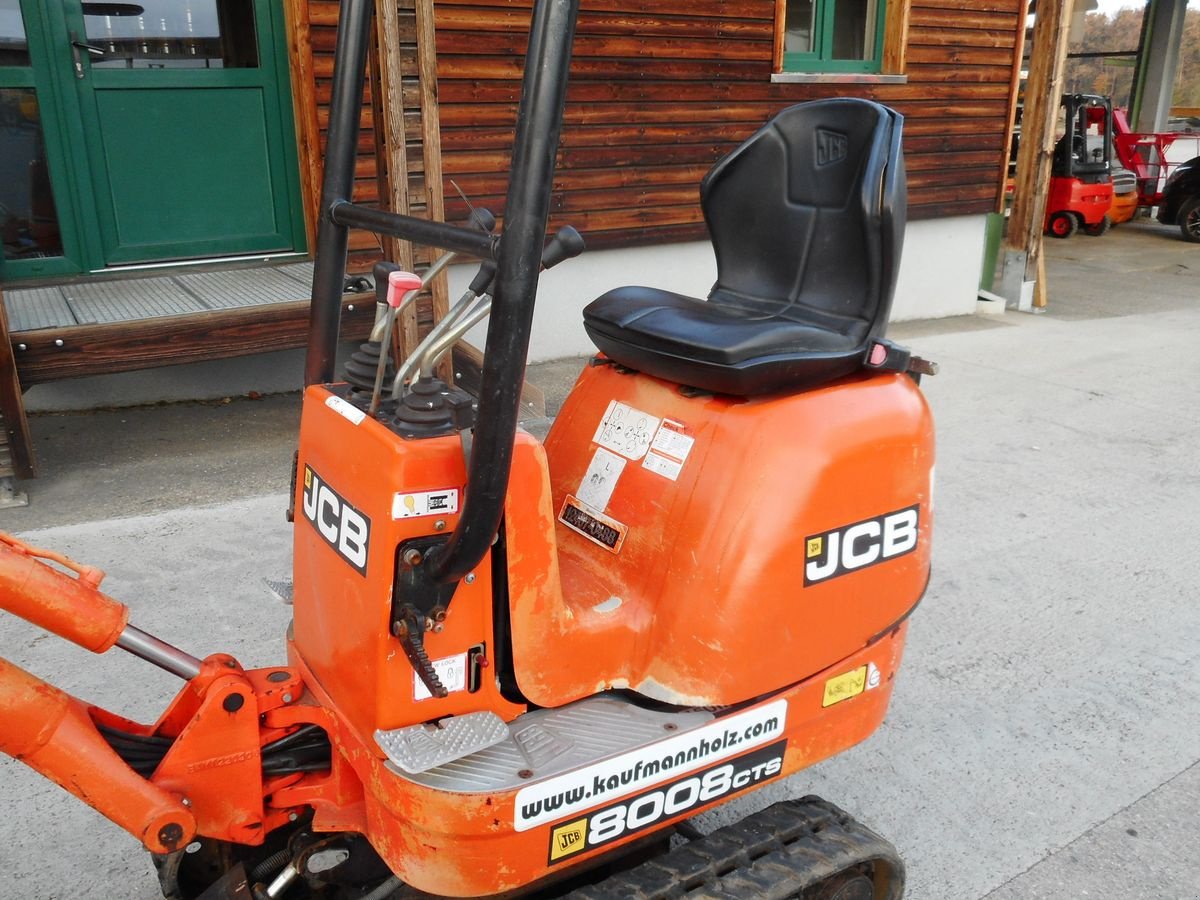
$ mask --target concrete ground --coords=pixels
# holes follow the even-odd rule
[[[1083,236],[1049,245],[1050,311],[903,324],[890,332],[942,366],[924,385],[939,427],[933,582],[911,625],[908,650],[887,722],[860,747],[706,816],[707,828],[783,797],[817,793],[848,808],[896,843],[908,867],[912,900],[1071,898],[1197,900],[1200,887],[1193,856],[1200,825],[1200,603],[1200,546],[1195,537],[1200,505],[1200,407],[1194,396],[1200,381],[1200,248],[1181,243],[1175,230],[1137,224],[1096,240]],[[268,592],[262,580],[289,577],[289,529],[282,516],[299,405],[295,394],[262,399],[36,416],[32,423],[45,476],[28,484],[30,508],[0,511],[0,527],[109,570],[106,588],[131,606],[135,623],[199,655],[228,649],[250,666],[278,662],[289,610]],[[0,760],[0,898],[154,898],[158,894],[147,857],[134,840],[23,766]],[[0,618],[0,655],[90,700],[135,718],[153,719],[177,685],[172,678],[116,651],[96,659],[5,615]],[[577,360],[532,373],[556,403]]]

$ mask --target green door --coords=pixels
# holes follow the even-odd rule
[[[282,252],[304,248],[300,206],[280,0],[140,0],[136,3],[106,3],[75,0],[20,0],[27,31],[39,33],[29,40],[32,72],[48,88],[41,99],[42,120],[55,120],[46,136],[60,218],[69,218],[61,251],[84,271],[137,263]]]
[[[44,78],[45,72],[34,65],[40,46],[40,30],[26,22],[19,0],[0,0],[0,241],[4,250],[0,258],[0,278],[7,280],[21,277],[59,274],[78,270],[78,264],[65,257],[65,247],[73,237],[72,216],[59,213],[62,205],[50,178],[52,165],[65,177],[66,169],[54,155],[58,134],[54,118],[43,115],[53,91]]]

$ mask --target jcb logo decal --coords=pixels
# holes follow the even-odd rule
[[[345,500],[327,484],[307,465],[304,471],[304,484],[302,508],[303,514],[325,541],[356,570],[365,576],[368,556],[370,529],[370,520]]]
[[[819,127],[816,131],[817,151],[817,166],[826,166],[839,162],[847,157],[848,149],[848,138],[844,134]]]
[[[804,582],[807,586],[913,552],[917,545],[919,530],[919,505],[913,506],[805,538],[806,556]]]
[[[579,820],[553,828],[549,859],[553,862],[586,849],[585,841],[587,829],[587,818]]]

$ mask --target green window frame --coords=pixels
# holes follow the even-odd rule
[[[779,0],[781,59],[783,72],[880,74],[883,66],[888,7],[899,0]],[[858,50],[848,52],[845,45],[860,34],[864,37]],[[801,16],[808,18],[810,27],[806,29],[795,27]],[[794,48],[798,42],[808,44],[806,49],[789,49],[789,43]],[[856,7],[866,7],[862,14],[855,17]],[[790,31],[788,21],[789,15],[793,21]]]

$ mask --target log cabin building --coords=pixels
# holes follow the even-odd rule
[[[306,262],[313,239],[339,5],[335,0],[140,0],[136,3],[0,1],[0,288],[7,294],[9,367],[19,375],[0,396],[39,381],[300,346],[307,317]],[[698,204],[698,184],[709,167],[778,110],[798,101],[842,95],[866,96],[894,107],[906,117],[905,148],[909,179],[909,228],[894,317],[928,317],[973,312],[988,212],[994,212],[1001,184],[1027,0],[582,0],[550,225],[573,223],[588,238],[589,253],[547,275],[531,359],[589,351],[577,313],[592,297],[620,283],[645,283],[704,297],[716,273]],[[355,198],[402,212],[460,221],[471,202],[501,214],[531,0],[379,0],[376,44],[363,109]],[[418,266],[425,254],[360,233],[352,237],[352,263],[363,269],[381,254]],[[372,304],[347,298],[342,333],[354,338],[369,328]],[[421,310],[426,323],[471,273],[462,266]],[[253,283],[232,282],[230,272],[252,271]]]

